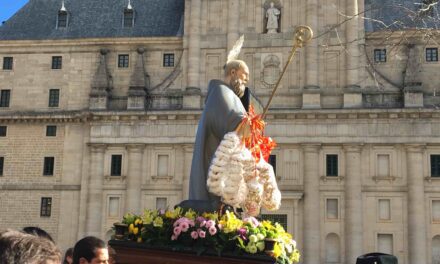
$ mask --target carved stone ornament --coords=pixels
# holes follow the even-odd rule
[[[268,88],[273,88],[273,87],[276,83],[280,75],[281,71],[280,67],[281,61],[277,55],[273,54],[268,54],[263,60],[263,70],[261,73],[261,81],[264,86]]]

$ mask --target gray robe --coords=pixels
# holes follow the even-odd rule
[[[226,133],[234,131],[245,115],[246,111],[240,99],[231,89],[227,84],[219,80],[211,80],[208,86],[208,92],[203,112],[199,122],[197,132],[190,175],[189,200],[202,200],[219,201],[220,198],[210,193],[207,188],[207,177],[209,165],[218,146]]]

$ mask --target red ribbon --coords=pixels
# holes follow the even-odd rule
[[[243,118],[243,122],[249,123],[250,129],[250,135],[244,138],[245,145],[251,152],[256,161],[259,162],[261,155],[267,162],[271,152],[276,146],[276,142],[271,138],[264,135],[264,130],[266,123],[262,119],[262,115],[258,115],[256,114],[252,105],[250,105],[249,111],[247,116]]]

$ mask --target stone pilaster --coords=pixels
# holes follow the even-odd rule
[[[200,81],[199,71],[200,69],[200,48],[201,14],[201,7],[202,5],[201,0],[191,0],[190,11],[190,26],[188,34],[189,36],[188,59],[188,87],[199,87]]]
[[[303,262],[305,264],[313,264],[320,263],[320,226],[320,209],[319,186],[319,172],[317,164],[317,160],[319,159],[320,144],[303,144],[304,162],[304,192],[305,190],[304,199],[304,233],[303,240],[304,238]]]
[[[363,251],[362,214],[361,166],[361,155],[362,145],[358,144],[349,144],[344,145],[346,170],[345,181],[345,224],[344,222],[345,230],[345,263],[355,263],[358,256],[362,255]]]
[[[102,192],[103,188],[104,170],[104,158],[106,147],[103,143],[98,145],[91,145],[90,148],[91,153],[90,158],[90,172],[89,189],[87,205],[87,221],[86,225],[87,235],[101,237],[103,219],[102,218],[102,204],[103,196]]]
[[[346,13],[349,18],[346,24],[346,40],[347,46],[346,63],[347,67],[346,80],[346,85],[349,87],[354,87],[358,86],[359,78],[359,60],[360,56],[359,47],[359,33],[358,35],[359,27],[359,17],[358,15],[359,11],[358,4],[358,0],[348,0],[346,6]]]
[[[193,145],[185,145],[183,146],[184,154],[184,166],[183,183],[182,181],[183,189],[182,193],[183,195],[183,200],[184,200],[188,199],[189,195],[189,183],[190,173],[191,169],[193,152],[194,150]]]
[[[125,203],[125,211],[127,212],[140,213],[142,208],[141,207],[141,195],[142,173],[142,160],[144,145],[140,144],[131,144],[127,145],[128,153],[128,173],[126,181],[127,181],[127,187]]]
[[[315,39],[306,45],[305,50],[306,77],[305,88],[319,88],[319,54],[318,41]],[[318,30],[318,19],[319,15],[318,10],[318,0],[307,0],[306,3],[306,24],[311,27],[315,34]]]
[[[408,200],[408,247],[409,255],[408,257],[409,263],[427,263],[426,225],[425,216],[425,197],[423,171],[423,145],[415,145],[406,145],[407,168]]]
[[[232,0],[228,0],[228,23],[227,44],[227,52],[232,49],[233,46],[238,39],[239,37],[239,31],[238,27],[240,24],[240,1]]]

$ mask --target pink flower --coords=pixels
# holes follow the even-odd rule
[[[208,220],[206,223],[206,228],[210,228],[211,226],[215,226],[215,222],[212,220]]]
[[[204,220],[200,222],[200,227],[204,227],[206,225],[207,221],[205,220]]]
[[[171,240],[177,240],[177,236],[173,234],[171,237]]]
[[[201,238],[205,238],[206,236],[206,232],[202,230],[199,229],[198,232],[199,237]]]
[[[208,232],[209,230],[209,232],[212,236],[216,234],[217,232],[217,230],[215,226],[216,225],[209,227]]]
[[[188,231],[189,225],[187,222],[184,222],[180,224],[179,227],[181,227],[182,230],[180,231],[187,232]]]
[[[223,226],[220,224],[218,224],[219,231],[220,230],[222,230]]]
[[[174,234],[177,236],[175,237],[179,236],[182,230],[183,229],[179,226],[178,226],[174,228]]]
[[[193,239],[197,239],[199,235],[198,235],[197,231],[192,231],[191,234],[191,236]]]

